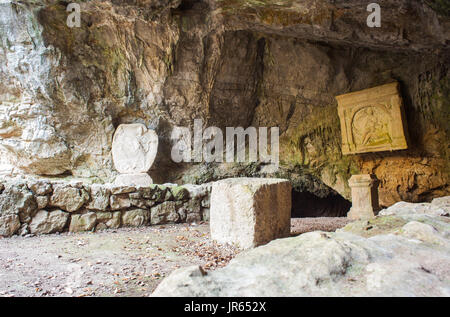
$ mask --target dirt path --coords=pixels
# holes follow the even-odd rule
[[[0,296],[145,296],[151,293],[165,276],[178,267],[190,265],[200,265],[208,269],[224,265],[238,252],[230,247],[217,245],[210,241],[208,224],[193,226],[183,224],[152,227],[134,228],[130,229],[126,228],[95,233],[59,234],[31,237],[16,237],[0,239]]]
[[[352,221],[344,217],[318,217],[316,218],[295,218],[291,219],[291,235],[297,235],[308,232],[315,231],[319,231],[332,232],[338,229],[343,227]]]
[[[147,296],[152,292],[165,276],[177,268],[190,265],[200,265],[207,270],[226,265],[239,251],[233,247],[217,245],[210,240],[208,224],[193,225],[180,224],[138,228],[124,228],[93,233],[82,233],[72,234],[68,233],[26,237],[0,238],[0,296]],[[308,231],[319,230],[333,231],[347,222],[340,219],[334,220],[321,218],[321,220],[308,218],[301,220],[293,219],[292,224],[292,232],[296,234]]]

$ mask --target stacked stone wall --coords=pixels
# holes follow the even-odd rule
[[[147,187],[117,186],[109,184],[87,184],[79,182],[62,182],[46,180],[0,180],[0,235],[5,237],[14,235],[45,234],[68,231],[72,232],[93,231],[123,227],[133,227],[174,223],[189,223],[209,220],[209,199],[211,188],[210,184],[198,185],[155,184]]]

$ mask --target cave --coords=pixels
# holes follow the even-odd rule
[[[450,15],[447,1],[417,0],[385,0],[369,5],[368,1],[322,0],[263,1],[249,0],[32,0],[0,0],[0,244],[1,294],[96,296],[100,294],[149,296],[161,284],[160,294],[167,295],[166,287],[181,295],[209,296],[260,295],[394,295],[448,295],[449,284],[444,278],[449,257],[448,226],[450,187]],[[56,273],[42,287],[14,279],[22,257],[31,273],[44,279],[42,267],[49,265]],[[197,267],[186,270],[160,284],[161,278],[186,262]],[[105,289],[93,273],[81,274],[85,266],[94,267],[110,285]],[[245,249],[255,249],[243,254],[246,270],[238,270],[231,260]],[[128,274],[120,281],[110,281],[122,273],[103,271],[112,264]],[[259,287],[239,288],[247,273]],[[73,258],[81,250],[100,256],[99,260],[87,257]],[[240,279],[229,283],[230,291],[221,284],[232,276]],[[42,256],[36,269],[28,260]],[[173,268],[168,266],[166,255],[174,258]],[[415,266],[398,269],[397,264],[411,263]],[[177,287],[178,277],[187,287]],[[69,15],[81,23],[69,23]],[[79,10],[67,10],[73,3]],[[249,263],[260,269],[257,275]]]
[[[364,24],[367,12],[341,2],[331,5],[320,4],[313,12],[302,14],[288,5],[247,3],[241,7],[238,1],[175,1],[163,4],[157,1],[97,2],[83,4],[82,25],[74,28],[66,27],[66,2],[42,3],[38,1],[32,4],[2,4],[2,25],[15,25],[10,33],[2,33],[3,47],[23,47],[22,53],[4,55],[1,75],[3,92],[0,134],[0,172],[5,175],[25,174],[64,179],[70,177],[102,183],[110,182],[116,175],[110,153],[114,131],[120,124],[141,123],[159,135],[158,154],[149,174],[157,182],[194,183],[228,177],[249,175],[242,170],[252,170],[252,161],[245,168],[224,164],[213,171],[205,164],[178,164],[169,159],[173,143],[170,137],[174,127],[193,127],[195,119],[202,119],[203,128],[214,126],[225,132],[226,127],[279,128],[281,175],[293,181],[297,170],[317,178],[347,200],[351,199],[348,181],[353,174],[374,174],[381,182],[379,189],[380,205],[387,207],[399,201],[426,202],[448,193],[448,51],[443,26],[447,11],[437,4],[422,3],[425,11],[405,2],[401,7],[412,16],[421,16],[422,22],[434,20],[436,31],[411,25],[408,14],[398,14],[396,5],[389,3],[383,8],[384,28],[371,28]],[[348,153],[343,148],[342,129],[336,101],[336,96],[393,83],[397,81],[404,109],[406,147],[374,152]],[[21,111],[9,110],[10,106],[25,109],[37,107],[30,115],[23,115]],[[401,35],[391,21],[399,21],[406,27]],[[278,173],[260,173],[259,176],[272,177]],[[40,134],[33,135],[33,127],[39,127]],[[116,11],[118,20],[111,18]]]
[[[351,202],[347,200],[337,193],[331,194],[323,198],[307,192],[297,192],[293,189],[292,196],[292,218],[317,217],[346,217],[351,207]]]

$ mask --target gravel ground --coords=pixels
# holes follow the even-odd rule
[[[320,231],[331,232],[335,231],[340,228],[344,227],[346,225],[352,221],[346,218],[339,218],[329,217],[331,218],[323,217],[318,218],[295,218],[291,219],[291,235],[297,235],[313,231]]]
[[[0,238],[0,296],[148,296],[165,277],[177,268],[192,265],[200,265],[206,270],[211,270],[225,265],[240,251],[230,246],[222,246],[210,241],[208,224],[191,225],[179,224],[136,228],[124,228],[93,233],[68,233],[27,237]],[[292,234],[296,235],[304,232],[318,230],[333,231],[349,222],[344,218],[304,218],[292,220]]]

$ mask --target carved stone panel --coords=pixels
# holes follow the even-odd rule
[[[336,98],[338,102],[338,113],[340,118],[342,139],[342,150],[343,154],[351,154],[384,151],[389,151],[407,149],[406,132],[406,123],[402,101],[399,91],[399,86],[398,81],[390,84],[338,96]]]
[[[113,137],[112,150],[112,157],[115,168],[122,174],[127,174],[146,173],[152,165],[156,156],[158,148],[158,137],[155,131],[147,129],[145,125],[138,123],[134,124],[123,124],[119,125]]]

